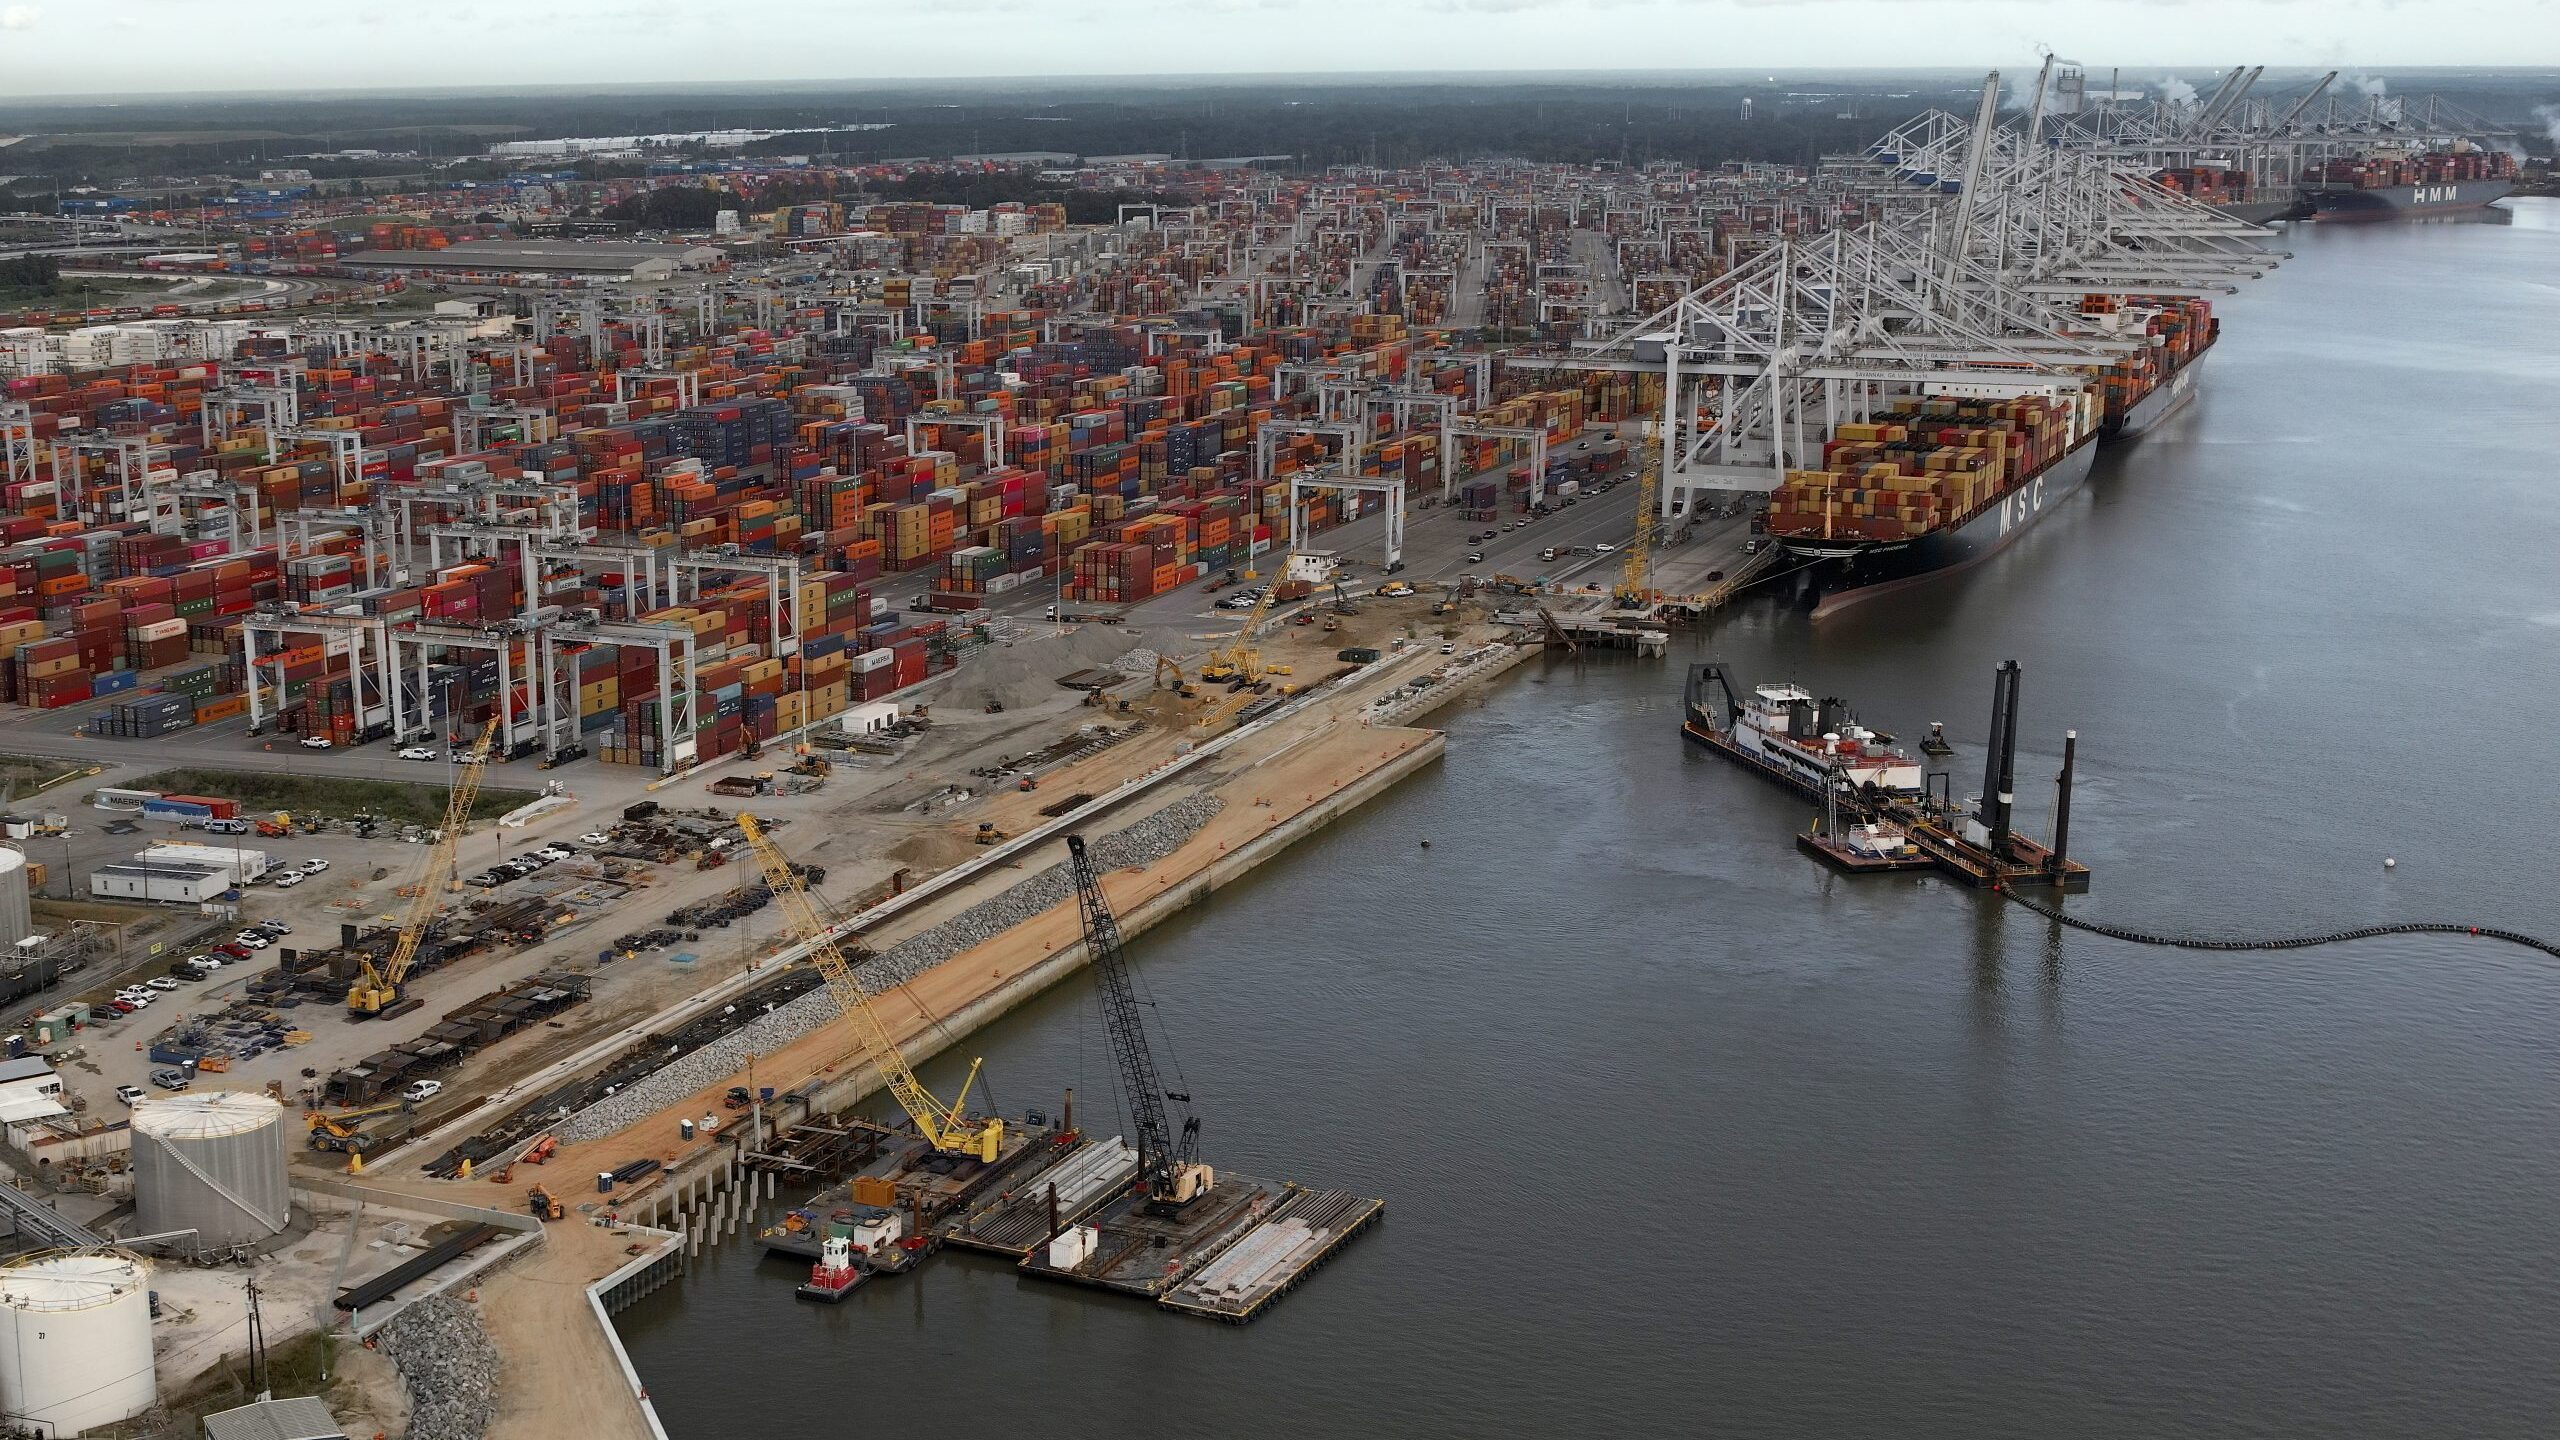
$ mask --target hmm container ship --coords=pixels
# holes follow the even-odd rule
[[[2482,149],[2459,149],[2401,156],[2377,155],[2328,161],[2309,170],[2302,177],[2303,194],[2315,221],[2361,221],[2478,210],[2511,193],[2517,168],[2512,154]]]
[[[1881,419],[1837,426],[1823,448],[1824,469],[1788,471],[1761,528],[1790,554],[1825,566],[1817,615],[1989,556],[2081,486],[2089,474],[2100,438],[2132,438],[2191,398],[2197,367],[2218,332],[2207,303],[2197,300],[2141,300],[2091,295],[2081,305],[2082,322],[2097,334],[2145,336],[2151,343],[2100,374],[2097,385],[2076,391],[1985,397],[1977,383],[1932,384],[1925,395],[1896,400]]]

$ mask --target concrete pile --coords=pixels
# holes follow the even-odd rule
[[[481,1440],[495,1415],[499,1381],[499,1355],[474,1306],[440,1294],[407,1306],[376,1334],[376,1347],[398,1368],[411,1401],[409,1440]]]
[[[645,1078],[571,1116],[555,1129],[565,1144],[611,1135],[692,1093],[740,1074],[750,1056],[771,1053],[838,1018],[832,993],[821,987],[786,1003],[718,1040],[671,1061]],[[1072,899],[1073,879],[1063,860],[971,910],[910,937],[855,967],[863,987],[875,995]],[[1198,833],[1224,805],[1215,795],[1194,795],[1164,807],[1092,843],[1093,860],[1101,871],[1151,864],[1169,855]]]

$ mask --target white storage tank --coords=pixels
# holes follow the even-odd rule
[[[147,1275],[139,1261],[109,1252],[50,1256],[0,1268],[0,1411],[10,1423],[38,1434],[70,1436],[130,1418],[151,1408],[157,1400]]]
[[[289,1223],[288,1149],[283,1106],[263,1094],[212,1091],[139,1101],[133,1109],[131,1128],[138,1234],[156,1234],[193,1228],[196,1239],[172,1241],[174,1248],[203,1251],[259,1244],[284,1231]]]
[[[4,951],[33,933],[27,858],[20,850],[0,845],[0,951]]]

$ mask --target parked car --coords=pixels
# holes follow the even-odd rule
[[[612,843],[612,836],[604,832],[589,832],[578,837],[581,844],[592,846],[604,846]]]
[[[145,982],[151,989],[164,992],[179,989],[179,982],[167,976],[158,976]]]
[[[327,750],[333,748],[333,743],[328,737],[318,736],[305,736],[300,743],[303,747],[319,750]]]
[[[308,874],[315,874],[323,872],[330,868],[330,862],[322,858],[313,858],[302,863],[301,870]]]
[[[153,1085],[169,1091],[184,1091],[189,1088],[190,1078],[185,1070],[171,1065],[152,1068],[148,1077]]]
[[[261,950],[270,946],[272,942],[267,936],[256,932],[243,932],[235,937],[235,942],[252,950]]]
[[[136,1085],[126,1084],[116,1087],[114,1094],[119,1101],[128,1106],[133,1105],[148,1093]]]
[[[556,861],[574,858],[576,851],[567,845],[555,841],[541,847],[535,853],[549,855]]]
[[[267,919],[252,927],[273,937],[292,933],[293,928],[289,924],[278,919]]]
[[[439,758],[438,752],[431,747],[411,746],[400,749],[396,753],[398,758],[412,761],[433,762]]]
[[[275,878],[273,883],[278,888],[290,888],[299,884],[307,877],[300,871],[289,871]]]
[[[413,1103],[423,1102],[440,1094],[444,1087],[444,1082],[430,1079],[416,1082],[406,1088],[403,1092],[403,1098]]]
[[[235,960],[244,960],[248,958],[251,952],[245,947],[232,943],[227,943],[214,947],[215,952]]]

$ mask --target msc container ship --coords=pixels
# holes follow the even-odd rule
[[[1789,471],[1761,525],[1791,555],[1822,564],[1814,582],[1824,591],[1816,616],[1988,557],[2085,482],[2101,439],[2132,438],[2191,399],[2198,367],[2218,333],[2218,324],[2200,299],[2134,300],[2092,295],[2082,306],[2083,319],[2099,333],[2146,335],[2152,344],[2102,373],[2099,385],[2076,394],[1990,399],[1947,393],[1899,401],[1884,421],[1838,426],[1823,449],[1824,469]]]
[[[2374,220],[2478,210],[2511,193],[2516,170],[2514,157],[2504,152],[2468,149],[2406,156],[2379,155],[2328,161],[2305,172],[2302,193],[2316,221]]]

